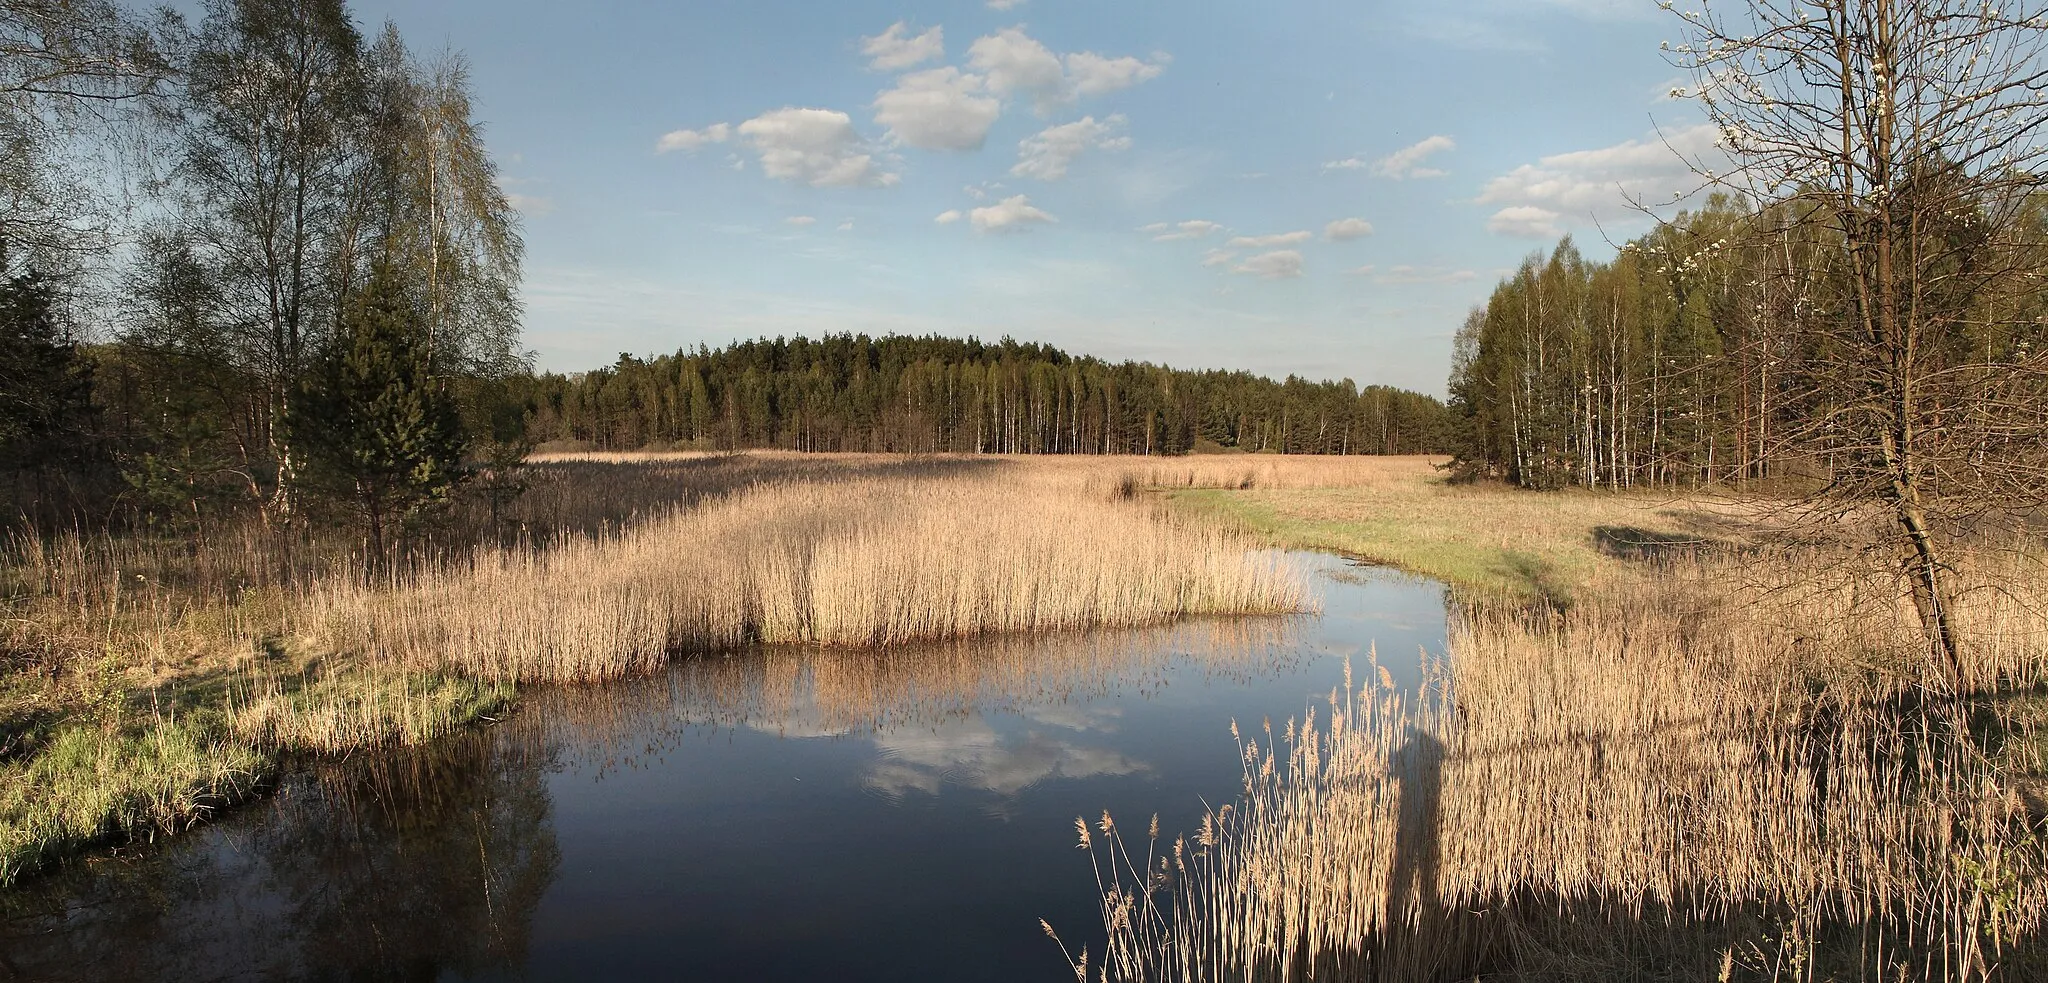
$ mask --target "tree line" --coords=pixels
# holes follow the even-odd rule
[[[0,0],[0,136],[10,163],[0,170],[0,481],[13,511],[49,525],[103,520],[116,511],[148,521],[193,522],[218,513],[248,513],[284,532],[339,514],[361,521],[378,551],[390,532],[446,500],[464,475],[463,458],[502,433],[497,393],[526,367],[518,351],[520,231],[471,108],[467,70],[460,55],[419,56],[392,24],[366,37],[342,0],[205,0],[194,23],[166,9],[148,20],[105,0]]]
[[[2029,524],[2048,506],[2048,167],[2048,9],[2036,1],[1997,7],[1961,0],[1846,0],[1810,5],[1734,0],[1673,11],[1685,33],[1669,57],[1695,84],[1689,92],[1719,136],[1714,153],[1687,160],[1710,196],[1703,206],[1626,243],[1611,262],[1588,262],[1569,239],[1527,261],[1469,316],[1459,333],[1450,383],[1458,469],[1531,487],[1788,481],[1810,522],[1885,516],[1889,547],[1937,657],[1958,685],[1962,663],[1950,613],[1955,547],[1988,519]]]
[[[1260,377],[1246,372],[1190,371],[1139,362],[1111,363],[1042,344],[925,337],[831,334],[818,338],[756,340],[644,359],[623,355],[611,367],[568,376],[548,373],[516,383],[530,439],[614,450],[675,446],[710,449],[775,448],[809,451],[1099,454],[1186,454],[1197,449],[1316,454],[1431,454],[1444,447],[1446,411],[1436,398],[1390,387]]]

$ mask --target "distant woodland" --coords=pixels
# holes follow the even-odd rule
[[[648,359],[622,356],[614,366],[569,376],[545,373],[514,384],[529,440],[615,451],[647,447],[774,448],[811,451],[1104,454],[1181,454],[1199,450],[1323,454],[1414,454],[1444,449],[1448,411],[1433,397],[1390,387],[1287,378],[1283,383],[1244,372],[1192,371],[1135,362],[1112,363],[1039,344],[896,336],[843,335],[745,342]]]

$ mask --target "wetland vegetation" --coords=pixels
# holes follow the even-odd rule
[[[2048,325],[2044,17],[1959,2],[1752,3],[1679,17],[1692,42],[1676,49],[1736,171],[1697,169],[1708,194],[1598,263],[1567,240],[1514,270],[1463,324],[1444,400],[1384,386],[1112,362],[1035,343],[840,333],[706,345],[571,375],[537,372],[519,346],[522,225],[473,110],[462,57],[416,55],[395,25],[366,36],[342,0],[214,0],[148,17],[106,0],[0,3],[0,603],[0,972],[194,979],[214,951],[284,941],[254,973],[493,976],[669,972],[697,946],[716,972],[794,979],[911,973],[915,933],[937,934],[914,973],[1068,972],[1087,980],[2026,980],[2048,976]],[[1276,249],[1233,270],[1287,279],[1302,254]],[[1163,243],[1221,229],[1199,221],[1145,227]],[[1063,61],[1137,73],[1162,66],[1083,53]],[[1370,234],[1357,218],[1330,223],[1328,242]],[[1299,245],[1307,230],[1240,241]],[[727,142],[725,124],[676,140]]]

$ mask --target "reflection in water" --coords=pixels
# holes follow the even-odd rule
[[[333,767],[290,783],[266,804],[130,862],[97,862],[0,900],[0,975],[39,979],[568,979],[667,976],[746,980],[1045,979],[1063,969],[1037,923],[1088,924],[1097,902],[1069,836],[1075,814],[1169,807],[1168,826],[1241,791],[1228,722],[1292,716],[1342,682],[1341,656],[1442,645],[1441,591],[1392,576],[1353,582],[1326,580],[1326,615],[1312,618],[1196,621],[1149,631],[1009,638],[876,651],[779,649],[678,663],[663,678],[532,692],[506,723],[418,751]],[[1341,563],[1311,559],[1326,577]]]
[[[201,832],[160,857],[89,864],[38,890],[8,896],[0,936],[6,971],[20,978],[44,980],[430,979],[444,973],[470,977],[517,966],[526,959],[533,912],[559,863],[539,761],[514,752],[485,733],[472,733],[419,750],[329,768],[285,785],[257,815]]]
[[[923,734],[876,740],[882,756],[864,779],[869,787],[892,795],[915,791],[937,796],[945,783],[973,786],[1008,798],[1053,777],[1074,778],[1133,775],[1147,770],[1147,765],[1108,748],[1083,746],[1033,729],[1021,740],[1009,741],[979,718],[944,724]]]

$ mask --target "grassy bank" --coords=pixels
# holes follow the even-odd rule
[[[1250,540],[1165,511],[1123,484],[1125,461],[1050,463],[997,459],[755,454],[571,460],[537,464],[525,477],[530,489],[492,522],[474,510],[451,516],[430,549],[371,581],[346,542],[295,541],[287,551],[245,529],[193,537],[15,539],[0,567],[0,831],[0,885],[91,845],[179,831],[253,792],[290,758],[417,743],[503,711],[521,681],[587,681],[655,671],[677,655],[775,643],[874,646],[1002,632],[1036,632],[1156,624],[1191,615],[1294,611],[1306,603],[1301,585]]]
[[[1331,549],[1429,574],[1465,588],[1468,599],[1551,599],[1559,604],[1468,604],[1453,619],[1449,651],[1420,695],[1393,692],[1365,665],[1358,685],[1306,719],[1243,735],[1247,793],[1180,842],[1118,834],[1111,816],[1081,827],[1103,877],[1108,979],[2032,979],[2047,969],[2040,940],[2048,921],[2048,776],[2042,694],[2048,690],[2048,548],[2027,534],[1977,542],[1958,566],[1964,589],[1954,612],[1967,640],[1963,702],[1950,703],[1902,583],[1876,560],[1777,525],[1778,503],[1449,487],[1414,460],[1347,487],[1202,487],[1172,493],[1176,507],[1247,528],[1279,546]]]
[[[1628,560],[1749,544],[1774,534],[1757,500],[1659,492],[1616,493],[1575,490],[1535,494],[1492,484],[1452,485],[1436,469],[1440,457],[1363,458],[1341,471],[1239,476],[1223,465],[1161,487],[1179,509],[1219,524],[1245,529],[1280,548],[1331,551],[1427,576],[1480,594],[1521,600],[1563,600],[1597,576],[1624,568]]]

